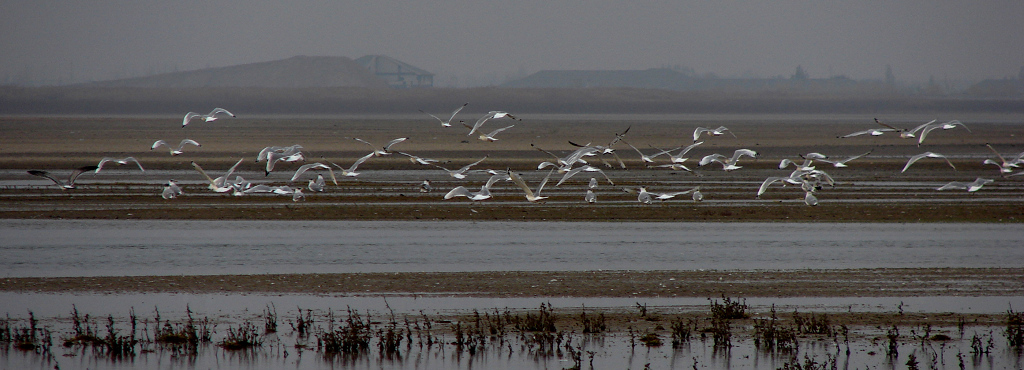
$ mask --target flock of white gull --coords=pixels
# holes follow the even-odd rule
[[[567,155],[560,156],[531,144],[536,149],[550,155],[553,159],[539,164],[537,170],[552,167],[533,190],[516,170],[472,170],[488,156],[457,169],[446,168],[437,160],[393,150],[392,147],[409,138],[397,138],[381,146],[359,138],[347,138],[369,145],[373,150],[346,168],[321,157],[324,161],[300,165],[290,179],[292,183],[309,171],[326,171],[333,184],[338,185],[335,170],[347,177],[356,177],[358,167],[371,158],[397,154],[406,156],[412,163],[436,167],[445,171],[454,179],[464,179],[472,172],[487,173],[491,176],[477,191],[459,185],[446,193],[443,198],[465,197],[475,202],[491,198],[491,188],[497,181],[510,181],[523,190],[526,201],[535,202],[549,198],[540,194],[555,172],[562,176],[555,186],[559,186],[580,172],[599,173],[610,185],[615,183],[600,169],[587,161],[599,160],[607,167],[626,166],[613,147],[620,142],[637,152],[644,166],[666,168],[694,173],[687,165],[687,153],[704,142],[699,140],[703,136],[735,135],[727,127],[715,128],[698,127],[693,131],[693,144],[666,150],[655,148],[656,152],[647,154],[625,140],[629,128],[617,134],[605,145],[579,144],[568,142],[578,148]],[[870,155],[869,152],[837,160],[816,152],[799,155],[803,161],[782,159],[778,167],[783,170],[791,165],[796,168],[788,176],[772,176],[764,180],[757,192],[758,199],[775,183],[797,185],[805,192],[804,202],[812,207],[819,204],[815,193],[825,185],[834,186],[834,180],[827,172],[815,168],[814,161],[830,164],[836,168],[847,167],[849,162]],[[294,201],[305,200],[302,187],[276,186],[254,183],[234,174],[244,157],[219,177],[213,178],[194,160],[190,165],[208,181],[210,190],[240,196],[256,193],[271,193],[291,196]],[[845,138],[867,135],[877,136],[892,132],[905,139],[916,139],[919,147],[930,132],[940,129],[948,130],[960,127],[970,132],[966,125],[956,120],[944,122],[931,121],[910,129],[898,128],[875,119],[878,127],[839,136]],[[134,157],[118,158],[104,157],[95,165],[76,168],[65,181],[43,170],[28,170],[29,174],[46,178],[62,189],[74,189],[76,178],[88,172],[99,173],[105,166],[135,164],[141,172],[146,170]],[[278,162],[301,162],[306,160],[300,144],[288,146],[269,146],[260,151],[255,162],[266,162],[265,172],[269,176]],[[503,126],[485,134],[481,127],[487,122],[504,118],[513,121],[521,120],[505,111],[492,111],[479,118],[472,125],[457,121],[470,130],[467,137],[477,133],[480,140],[491,142],[498,140],[495,136],[516,125]],[[749,149],[736,149],[730,157],[717,153],[704,156],[696,163],[698,167],[720,164],[725,172],[743,168],[737,164],[744,157],[757,158],[758,153]],[[697,202],[704,200],[699,186],[684,191],[657,193],[641,187],[622,189],[635,195],[640,203],[649,204],[688,194]],[[996,155],[982,163],[998,166],[1000,175],[1007,177],[1024,174],[1015,171],[1024,161],[1024,152],[1005,158],[989,144],[984,144]],[[189,112],[183,118],[182,129],[194,120],[213,122],[221,116],[236,117],[232,113],[220,107],[207,114]],[[978,178],[972,182],[951,181],[935,190],[961,189],[973,193],[995,179]],[[156,140],[150,150],[165,146],[173,157],[183,154],[187,146],[201,147],[200,143],[190,139],[182,139],[176,147],[163,140]],[[953,163],[943,154],[927,151],[910,157],[901,172],[905,172],[917,161],[930,158],[941,159],[955,169]],[[175,180],[169,180],[161,194],[166,200],[182,195],[182,190]],[[312,192],[323,192],[327,187],[325,177],[318,173],[305,187]],[[596,177],[591,177],[583,200],[592,204],[598,200],[594,192],[600,183]],[[421,111],[440,122],[442,127],[451,127],[457,115],[467,103],[455,109],[446,119]],[[422,193],[434,190],[429,180],[424,180],[419,188]],[[656,157],[669,157],[669,164],[656,164]]]

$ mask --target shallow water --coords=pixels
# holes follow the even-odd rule
[[[409,302],[426,307],[425,314],[466,313],[465,307],[451,308],[453,304],[468,303],[460,299],[389,297],[385,306],[383,297],[342,297],[148,294],[144,295],[56,295],[31,301],[49,309],[59,306],[67,309],[63,312],[35,311],[40,327],[52,331],[55,341],[51,355],[13,349],[4,344],[0,350],[0,369],[88,368],[93,369],[177,368],[198,369],[314,369],[337,368],[368,369],[391,368],[414,369],[560,369],[575,365],[568,351],[579,351],[584,369],[656,368],[777,369],[795,357],[802,362],[805,355],[820,364],[834,358],[840,368],[902,368],[913,354],[924,369],[1017,369],[1023,364],[1021,353],[1008,347],[999,327],[967,325],[961,336],[956,328],[929,328],[932,334],[946,334],[954,339],[947,341],[923,342],[912,334],[925,328],[901,326],[898,355],[887,358],[884,327],[852,327],[848,345],[841,336],[800,336],[798,353],[767,352],[754,346],[750,326],[734,326],[730,348],[715,348],[710,335],[704,340],[698,333],[682,347],[672,348],[668,334],[661,331],[662,346],[644,347],[624,332],[590,335],[567,331],[559,344],[546,348],[513,331],[501,338],[489,337],[471,351],[465,346],[454,345],[454,335],[434,333],[435,343],[424,347],[417,328],[399,349],[399,355],[385,356],[378,348],[376,336],[366,352],[354,359],[326,358],[316,348],[316,336],[302,337],[290,324],[300,311],[312,309],[313,327],[322,330],[328,326],[327,309],[333,310],[335,324],[344,319],[346,306],[375,321],[375,330],[382,329],[392,307],[400,323],[407,319],[419,324],[423,313],[408,310]],[[140,322],[139,337],[148,341],[137,345],[134,355],[114,359],[96,347],[59,345],[72,334],[67,301],[74,301],[80,315],[92,315],[86,326],[94,326],[99,334],[104,334],[107,315],[111,315],[119,335],[128,336],[130,331],[126,312],[111,312],[113,307],[133,306]],[[150,342],[156,306],[164,320],[180,323],[189,309],[197,320],[212,319],[213,334],[211,343],[202,345],[191,356],[169,346]],[[262,310],[273,306],[279,318],[277,334],[259,333],[263,345],[252,350],[232,351],[217,347],[228,328],[237,328],[243,321],[263,325]],[[748,299],[748,312],[766,318],[769,300],[779,312],[792,309],[791,304],[799,306],[802,312],[830,312],[840,308],[825,299]],[[641,300],[666,320],[677,312],[707,310],[707,300]],[[483,313],[510,310],[518,316],[526,308],[536,309],[539,299],[513,299],[479,302]],[[893,312],[896,307],[882,299],[867,299],[842,310],[852,312]],[[970,303],[972,298],[956,298],[946,301],[961,309],[960,304],[990,306],[1007,297],[985,297],[989,300]],[[972,355],[971,339],[978,336],[983,344],[992,339],[993,347],[988,354]],[[931,312],[917,309],[924,300],[912,298],[898,306],[906,312]],[[588,312],[602,312],[604,307],[599,299],[587,301]],[[25,314],[13,315],[13,328],[25,327]],[[433,322],[434,330],[443,330],[456,323],[442,320]],[[553,299],[553,307],[563,307],[576,303]],[[311,350],[296,349],[298,343],[310,344]],[[622,302],[614,300],[602,303],[621,306]],[[5,293],[0,299],[19,298]],[[460,324],[472,325],[471,319]],[[676,306],[659,305],[674,302]]]
[[[121,220],[1,220],[0,229],[0,270],[5,277],[137,275],[385,272],[428,271],[562,271],[593,270],[798,269],[933,267],[1019,267],[1024,255],[1020,242],[1024,237],[1024,224],[887,224],[831,223],[512,222],[352,221],[143,221]]]

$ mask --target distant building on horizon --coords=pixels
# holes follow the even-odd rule
[[[433,82],[434,74],[396,59],[383,55],[367,55],[354,60],[355,62],[365,67],[372,73],[379,78],[383,80],[390,86],[394,88],[414,88],[433,87]]]

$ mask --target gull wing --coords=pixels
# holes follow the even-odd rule
[[[375,152],[372,152],[356,160],[353,164],[347,171],[350,172],[354,172],[357,168],[357,167],[368,159],[374,156]]]
[[[170,146],[166,141],[162,140],[158,140],[154,142],[151,147],[151,150],[153,150],[160,146],[161,145],[168,146],[166,147],[170,148]]]
[[[232,117],[236,117],[234,116],[236,115],[230,112],[225,109],[219,107],[214,109],[207,115],[210,116],[214,116],[219,113],[223,113],[228,115]]]
[[[42,177],[46,178],[52,181],[57,185],[63,187],[63,182],[57,179],[51,175],[48,171],[38,170],[28,170],[27,173],[31,175]]]
[[[305,172],[310,169],[315,168],[322,168],[330,170],[332,169],[328,166],[318,162],[312,163],[303,165],[298,168],[291,179],[288,181],[294,181]]]
[[[895,127],[882,122],[876,118],[874,118],[874,121],[878,124],[889,129],[890,129],[895,132],[901,132],[906,131]]]
[[[543,189],[550,179],[551,175],[554,171],[554,169],[550,170],[549,171],[549,172],[541,182],[536,192],[535,196],[540,196],[541,193]]]
[[[445,194],[444,199],[449,199],[453,198],[457,196],[471,197],[472,193],[468,189],[463,186],[458,186]]]
[[[69,177],[69,181],[67,185],[73,187],[78,177],[87,172],[95,170],[97,166],[93,166],[85,166],[77,168],[73,170]]]
[[[734,155],[730,158],[729,163],[735,164],[741,156],[748,156],[754,158],[756,158],[758,154],[757,152],[749,149],[737,149],[734,153]]]
[[[245,158],[239,158],[241,159],[235,163],[226,173],[223,177],[225,179],[229,178],[240,164],[241,164],[244,159]]]
[[[95,172],[97,173],[101,171],[105,163],[113,161],[117,161],[117,159],[110,157],[103,157],[98,163]]]
[[[530,146],[537,150],[548,154],[555,158],[560,160],[561,158],[551,152],[541,148],[532,143],[531,142]],[[575,144],[570,141],[570,144],[577,146],[580,146],[576,144]]]
[[[696,142],[701,134],[708,131],[712,131],[710,129],[703,127],[698,127],[694,130],[693,135],[693,141]]]
[[[516,125],[511,125],[506,127],[497,129],[486,135],[486,136],[491,137],[499,133],[515,126]]]
[[[186,144],[190,144],[194,145],[198,147],[201,147],[202,145],[194,140],[190,139],[183,139],[179,144],[177,149],[180,151]]]
[[[912,129],[907,132],[911,135],[915,135],[917,132],[932,126],[938,120],[934,119],[926,123],[919,125]]]
[[[385,145],[384,148],[385,151],[389,151],[391,146],[404,141],[408,139],[407,137],[403,138],[399,138],[392,140]]]
[[[127,157],[121,160],[126,162],[129,161],[130,161],[134,162],[140,169],[140,170],[144,172],[145,171],[143,167],[136,158],[132,157]]]
[[[193,118],[202,116],[201,114],[194,112],[188,112],[184,117],[182,123],[182,128],[184,128]]]
[[[456,172],[461,173],[467,171],[472,167],[480,163],[488,157],[489,156],[486,156],[482,158],[482,159],[467,165],[463,167],[456,171]]]
[[[681,157],[687,153],[695,147],[700,145],[704,143],[703,141],[699,142],[696,142],[684,148],[677,156],[677,157]]]
[[[532,191],[519,174],[513,171],[507,171],[508,175],[516,185],[522,189],[526,194],[527,199],[534,198],[536,194]]]
[[[457,108],[452,112],[450,117],[449,119],[449,123],[454,119],[455,115],[456,115],[470,103],[467,103],[469,102],[465,103],[461,106]]]
[[[211,186],[217,186],[213,178],[210,177],[203,169],[200,165],[193,161],[192,160],[191,165],[210,182]]]
[[[756,197],[759,198],[767,189],[770,185],[776,182],[787,179],[787,177],[768,177],[762,184],[759,189]]]

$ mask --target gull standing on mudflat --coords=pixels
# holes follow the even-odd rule
[[[905,172],[912,164],[921,159],[926,157],[929,158],[941,158],[945,160],[955,171],[956,169],[955,167],[947,157],[941,154],[932,152],[925,152],[920,154],[912,156],[908,161],[901,173]]]
[[[47,171],[39,170],[28,170],[27,173],[31,175],[42,177],[49,179],[62,190],[67,189],[75,189],[76,187],[75,182],[79,176],[86,172],[95,170],[98,167],[89,165],[77,168],[71,172],[67,181],[64,181],[56,178]]]
[[[171,155],[174,156],[179,155],[183,153],[183,149],[186,144],[190,144],[201,148],[201,144],[191,139],[183,139],[176,148],[171,147],[166,141],[162,140],[158,140],[153,143],[151,147],[151,151],[162,145],[167,147]]]
[[[596,178],[592,177],[589,182],[587,192],[584,199],[589,203],[596,203],[597,199],[596,195],[593,190],[596,189],[598,184],[598,180]]]
[[[969,192],[974,192],[980,190],[983,186],[994,182],[994,180],[981,178],[980,177],[972,182],[955,182],[957,181],[950,182],[936,189],[937,190],[960,189],[965,189]]]
[[[422,110],[418,110],[421,112],[427,114],[432,117],[439,121],[440,121],[442,127],[450,127],[455,115],[459,113],[462,109],[466,107],[469,103],[468,102],[454,110],[448,120],[444,120],[432,114],[426,112]]]
[[[430,192],[434,189],[433,188],[430,181],[428,180],[424,180],[420,185],[418,190],[422,193],[426,193]]]
[[[321,174],[317,174],[317,177],[314,179],[310,179],[307,187],[310,191],[315,192],[324,192],[326,185],[325,179]]]
[[[100,172],[105,164],[109,162],[114,163],[120,165],[125,165],[130,162],[134,162],[138,166],[141,171],[145,171],[139,162],[133,157],[129,156],[130,157],[120,158],[105,157],[100,160],[95,171],[96,173]]]
[[[161,194],[163,199],[172,199],[177,197],[183,194],[181,189],[174,179],[168,181],[166,186],[163,190]]]
[[[195,118],[199,118],[206,122],[210,122],[214,121],[218,119],[217,114],[224,114],[231,117],[236,117],[234,114],[222,108],[216,108],[206,115],[193,112],[188,112],[184,117],[182,124],[182,128],[189,124],[191,120]]]

